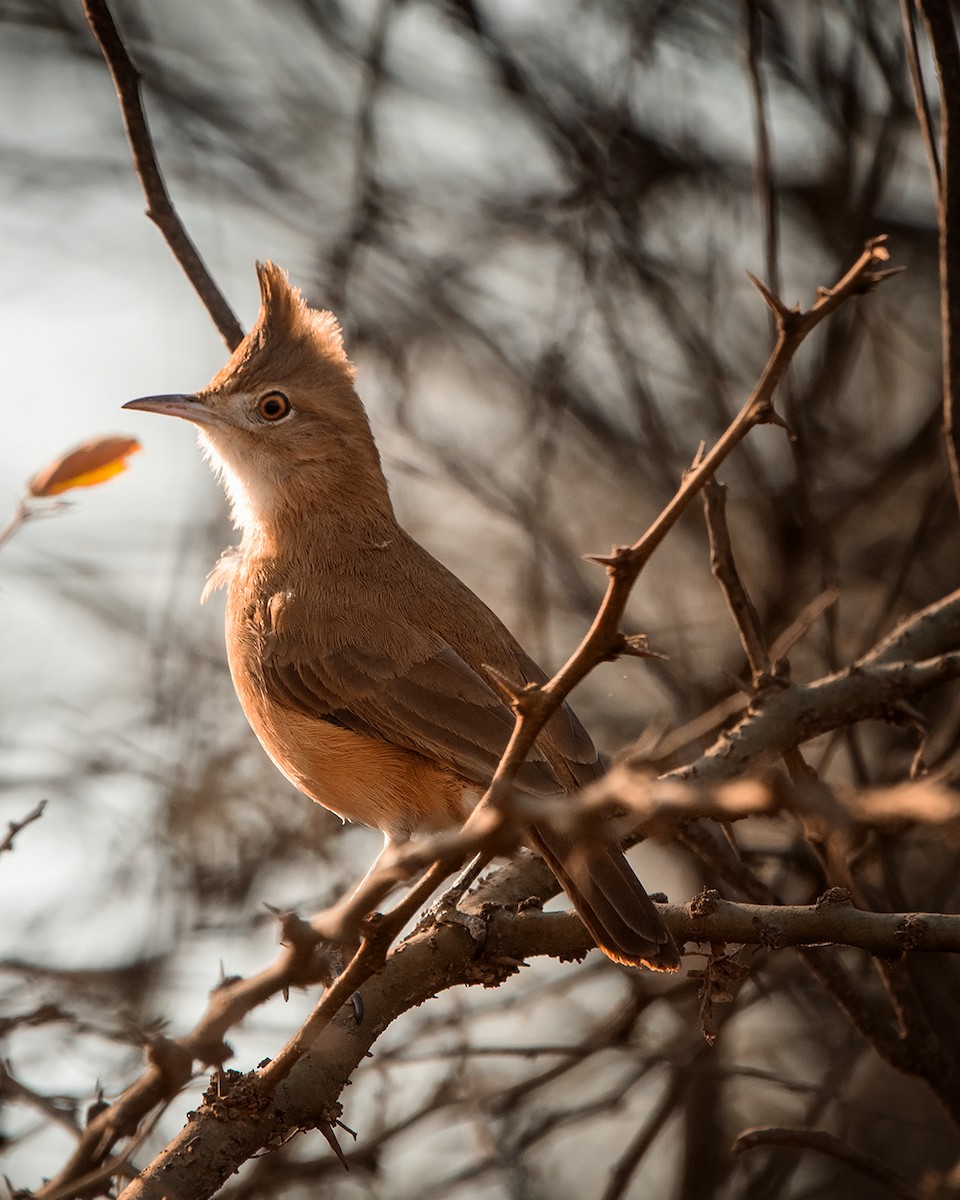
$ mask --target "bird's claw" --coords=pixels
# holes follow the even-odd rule
[[[439,898],[428,911],[428,917],[431,922],[438,925],[458,926],[465,929],[473,941],[481,948],[485,942],[487,933],[486,923],[480,915],[464,911],[457,906],[462,896],[462,889],[455,886]]]

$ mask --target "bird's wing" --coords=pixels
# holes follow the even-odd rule
[[[487,785],[513,731],[515,718],[507,704],[455,650],[437,635],[410,627],[397,615],[371,629],[358,620],[336,626],[324,626],[320,637],[304,638],[305,623],[271,603],[264,628],[258,631],[260,687],[274,700],[314,718],[331,721],[366,736],[377,738],[416,752],[447,767],[471,781]],[[536,794],[552,794],[564,790],[541,750],[535,748],[516,778],[518,788]]]

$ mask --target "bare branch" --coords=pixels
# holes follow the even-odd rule
[[[0,853],[14,849],[15,838],[23,829],[41,818],[47,805],[47,800],[43,799],[21,820],[8,822],[7,832],[0,841]]]
[[[930,1192],[915,1185],[875,1157],[841,1140],[827,1131],[811,1129],[779,1127],[745,1129],[737,1138],[733,1146],[734,1153],[765,1146],[778,1145],[812,1149],[836,1159],[871,1179],[904,1200],[929,1200]]]
[[[213,279],[172,204],[159,165],[140,96],[141,74],[128,53],[106,0],[84,0],[84,13],[105,59],[116,89],[134,162],[147,202],[146,216],[157,226],[230,350],[235,349],[243,339],[243,330],[228,303]]]
[[[917,0],[925,21],[933,52],[940,90],[940,139],[942,167],[938,199],[939,207],[941,315],[944,429],[947,452],[956,502],[960,507],[960,422],[956,409],[960,401],[960,50],[950,0]]]

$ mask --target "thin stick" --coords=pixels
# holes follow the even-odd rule
[[[761,7],[756,0],[744,0],[747,42],[746,59],[753,100],[754,116],[754,134],[757,148],[756,163],[756,186],[764,222],[765,268],[770,288],[775,293],[780,293],[779,242],[779,215],[766,96],[761,69],[762,20]]]
[[[115,86],[135,167],[147,201],[146,215],[159,229],[230,350],[234,350],[243,339],[244,332],[237,318],[213,279],[172,204],[159,165],[140,96],[141,74],[129,54],[105,0],[83,0],[84,11],[89,25],[101,49]]]
[[[801,1128],[766,1127],[746,1130],[739,1135],[732,1148],[735,1153],[763,1146],[780,1145],[815,1150],[836,1159],[878,1183],[902,1200],[922,1200],[931,1193],[913,1183],[873,1156],[839,1139],[827,1131]]]
[[[804,312],[789,308],[756,279],[752,280],[775,315],[778,329],[777,343],[751,396],[713,447],[687,472],[675,495],[640,539],[630,547],[619,547],[608,557],[596,557],[607,569],[610,578],[606,594],[586,635],[561,670],[542,687],[527,687],[513,697],[518,721],[489,789],[467,822],[479,819],[486,805],[503,795],[549,717],[557,710],[577,684],[601,662],[615,658],[629,648],[619,627],[632,589],[645,565],[719,466],[757,424],[782,422],[773,407],[772,397],[804,339],[826,318],[850,298],[870,290],[891,273],[880,268],[889,256],[882,237],[869,240],[857,261],[833,288],[821,289],[814,304]]]
[[[938,217],[940,245],[941,326],[943,375],[944,434],[955,499],[960,508],[960,430],[956,410],[960,397],[960,53],[950,0],[919,0],[934,56],[941,97],[940,128],[941,163]]]
[[[929,99],[923,79],[915,21],[915,0],[901,0],[902,17],[907,50],[907,57],[914,94],[916,111],[926,150],[930,169],[934,196],[939,198],[941,183],[941,167]]]

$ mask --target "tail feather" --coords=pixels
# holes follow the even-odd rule
[[[533,827],[527,834],[568,895],[585,926],[601,950],[614,961],[664,972],[676,971],[680,965],[680,956],[674,940],[619,847],[613,840],[576,842],[553,830]]]

